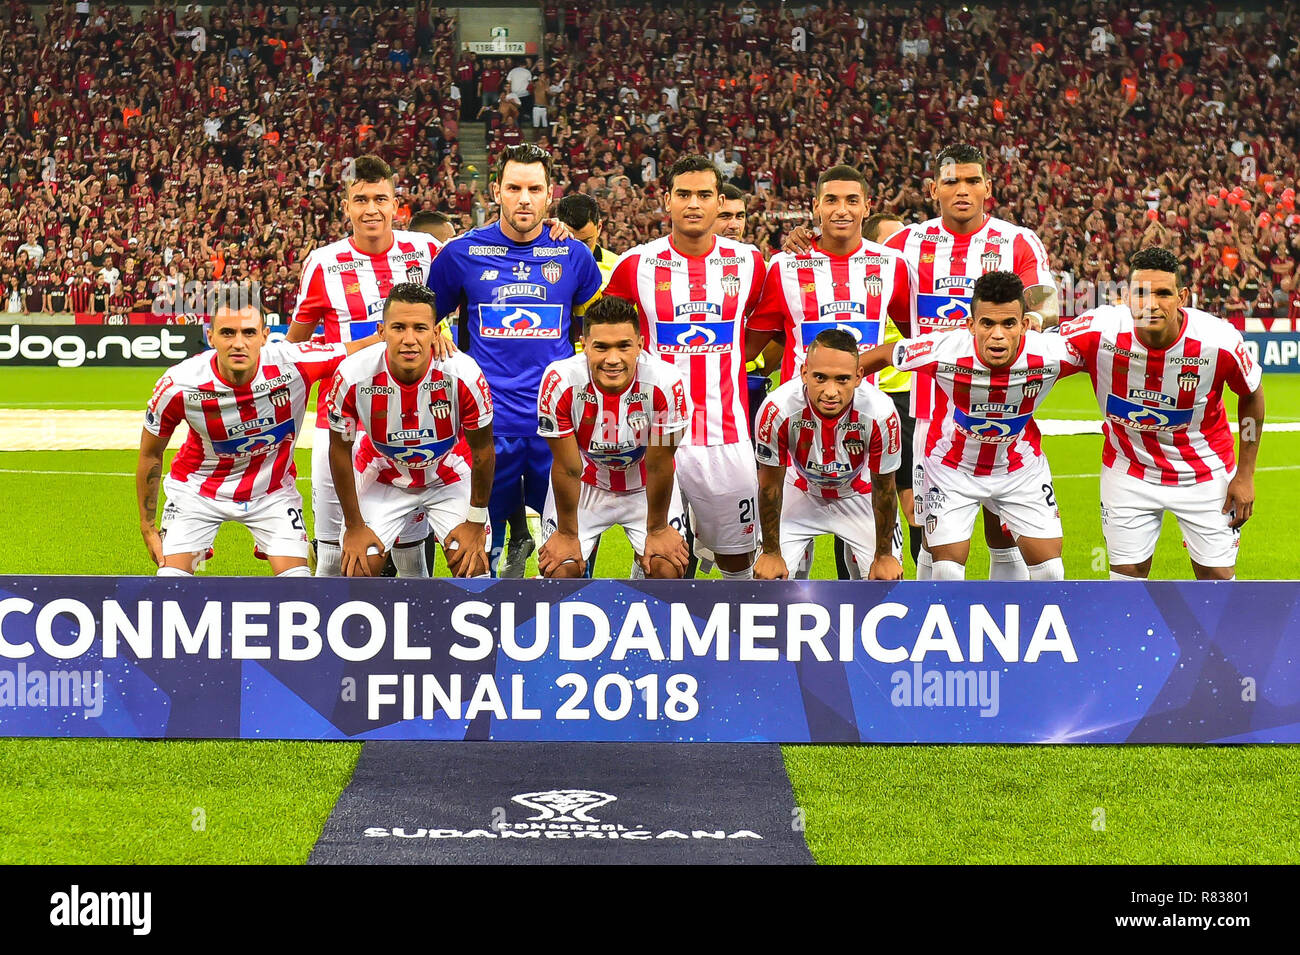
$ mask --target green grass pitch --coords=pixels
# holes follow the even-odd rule
[[[1294,862],[1300,855],[1300,755],[1289,747],[789,746],[784,755],[814,857],[821,863],[884,862],[1199,863]],[[0,740],[0,863],[295,863],[304,861],[355,761],[361,744],[240,741]],[[132,451],[0,452],[0,519],[8,530],[0,574],[149,574],[135,514]],[[1245,530],[1238,572],[1244,578],[1300,577],[1300,517],[1283,503],[1300,467],[1300,434],[1266,431],[1257,481],[1256,517]],[[0,408],[142,409],[159,370],[94,368],[77,370],[9,369],[0,381]],[[1097,503],[1098,436],[1046,438],[1065,527],[1065,564],[1072,578],[1105,578]],[[206,574],[266,574],[267,566],[251,557],[251,538],[243,528],[226,526]],[[1300,376],[1272,375],[1265,382],[1271,423],[1300,421]],[[1043,415],[1058,418],[1097,418],[1086,380],[1075,378],[1055,390]],[[1167,522],[1152,576],[1183,579],[1191,575],[1172,520]],[[624,536],[615,530],[602,545],[596,573],[622,577],[632,558]],[[833,577],[830,548],[819,543],[813,577]],[[984,577],[988,562],[977,532],[969,576]],[[309,453],[298,452],[299,474],[309,477]]]

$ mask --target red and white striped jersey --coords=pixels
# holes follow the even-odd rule
[[[786,467],[786,483],[819,498],[837,499],[871,492],[870,475],[896,472],[901,463],[901,427],[894,401],[866,381],[855,390],[852,405],[836,418],[829,420],[816,411],[808,400],[802,379],[783,383],[766,397],[759,412],[755,438],[755,455],[760,464]]]
[[[354,457],[354,466],[361,472],[377,462],[379,469],[376,481],[396,487],[420,489],[454,483],[467,475],[464,459],[457,446],[465,430],[479,430],[492,421],[492,400],[488,385],[477,363],[463,352],[456,352],[443,361],[433,360],[419,382],[403,384],[388,369],[386,344],[381,342],[358,351],[339,366],[327,403],[330,428],[347,437],[356,437],[361,446]]]
[[[783,332],[786,344],[781,373],[783,382],[798,376],[804,362],[807,347],[820,332],[832,327],[847,331],[856,338],[862,352],[883,342],[888,319],[892,319],[904,336],[910,334],[916,319],[916,276],[900,252],[863,240],[857,249],[847,255],[835,256],[816,248],[805,254],[778,253],[770,260],[761,298],[747,325],[753,330]]]
[[[757,247],[715,237],[711,252],[694,258],[678,252],[667,235],[626,252],[617,263],[603,294],[625,298],[636,303],[648,352],[676,365],[685,382],[694,415],[687,443],[699,446],[733,443],[748,439],[747,414],[748,396],[744,356],[745,319],[758,302],[767,268]]]
[[[1061,324],[1060,331],[1080,353],[1092,379],[1098,403],[1104,414],[1103,467],[1123,469],[1131,476],[1153,484],[1188,486],[1230,473],[1236,468],[1234,443],[1221,395],[1225,385],[1242,397],[1261,387],[1261,370],[1250,355],[1239,332],[1214,315],[1193,308],[1182,308],[1183,328],[1175,343],[1163,351],[1147,349],[1136,334],[1133,315],[1127,306],[1103,306]]]
[[[639,491],[645,488],[645,454],[647,445],[686,430],[691,421],[684,382],[676,367],[642,352],[638,358],[635,376],[628,388],[618,395],[605,394],[592,383],[586,354],[579,354],[550,364],[544,373],[538,399],[538,434],[547,439],[574,434],[585,465],[582,483],[616,492]]]
[[[961,235],[949,231],[939,217],[907,226],[886,240],[886,246],[902,253],[917,272],[917,323],[911,335],[964,327],[970,314],[969,302],[976,279],[987,272],[1008,271],[1015,273],[1027,288],[1036,285],[1055,285],[1044,246],[1033,231],[989,216],[980,228],[969,234]],[[915,418],[923,420],[943,417],[942,397],[928,376],[918,375],[913,380],[912,411]]]
[[[944,417],[931,419],[926,436],[925,452],[928,465],[938,464],[979,477],[1012,473],[1041,456],[1040,433],[1031,416],[1059,379],[1084,370],[1084,362],[1073,346],[1057,335],[1026,331],[1014,362],[1000,369],[991,369],[978,357],[974,335],[964,331],[932,333],[895,343],[891,359],[896,368],[928,373],[946,399]]]
[[[182,420],[189,425],[189,436],[171,463],[170,477],[195,489],[202,497],[242,503],[292,485],[296,477],[293,452],[304,417],[311,386],[319,380],[328,380],[346,356],[344,344],[274,342],[262,346],[258,371],[246,385],[236,387],[223,379],[218,371],[215,351],[209,350],[177,364],[159,379],[145,414],[145,430],[167,440]]]
[[[394,285],[405,282],[427,285],[431,263],[443,244],[427,233],[395,230],[393,243],[385,254],[371,255],[358,251],[350,237],[314,249],[304,261],[292,322],[312,326],[323,325],[323,337],[326,342],[352,341],[372,334],[380,317],[384,301]],[[317,428],[327,428],[324,400],[318,400]]]

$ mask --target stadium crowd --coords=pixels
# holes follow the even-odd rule
[[[428,208],[449,212],[466,228],[487,213],[478,187],[460,181],[460,123],[480,119],[489,125],[489,153],[531,137],[554,152],[564,188],[593,194],[605,210],[603,245],[617,252],[664,233],[666,221],[655,179],[683,152],[704,152],[751,197],[749,241],[775,252],[787,227],[807,221],[817,171],[844,161],[867,173],[876,205],[912,220],[934,214],[925,187],[927,159],[948,141],[981,142],[996,186],[989,212],[1035,229],[1047,244],[1055,272],[1071,276],[1079,307],[1097,298],[1096,283],[1122,280],[1126,258],[1143,244],[1165,244],[1188,263],[1197,302],[1226,316],[1300,316],[1294,261],[1300,244],[1296,204],[1300,11],[1288,7],[1241,18],[1213,7],[1110,2],[965,8],[733,3],[678,9],[544,3],[545,60],[456,54],[454,20],[422,0],[412,9],[338,5],[299,8],[294,23],[281,5],[153,6],[136,22],[127,8],[53,2],[39,24],[25,2],[4,5],[0,60],[0,267],[7,310],[97,310],[153,300],[155,283],[213,279],[261,282],[270,312],[286,313],[305,252],[346,233],[337,193],[350,157],[377,151],[396,167],[402,213]]]

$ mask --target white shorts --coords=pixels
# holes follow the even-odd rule
[[[876,536],[874,511],[871,494],[857,494],[839,499],[827,499],[806,493],[787,482],[784,486],[780,526],[781,554],[792,577],[809,546],[820,535],[833,533],[847,544],[862,573],[868,572],[875,557]]]
[[[596,543],[605,531],[616,525],[622,526],[635,553],[639,556],[644,552],[646,533],[647,502],[646,491],[616,492],[581,483],[577,511],[578,535],[584,560],[589,560]],[[557,518],[553,488],[549,488],[542,516],[541,543],[545,542],[556,530]],[[673,487],[668,510],[668,524],[685,536],[685,522],[677,487]]]
[[[916,492],[924,486],[924,479],[925,445],[930,423],[929,419],[916,419],[912,436],[913,446],[913,463],[912,486],[914,490],[914,516],[918,523],[923,523],[923,495]]]
[[[1177,519],[1189,555],[1194,562],[1205,567],[1233,567],[1236,563],[1241,531],[1228,526],[1232,515],[1222,512],[1231,476],[1219,476],[1210,481],[1183,487],[1151,484],[1113,468],[1102,468],[1100,481],[1101,519],[1110,565],[1140,564],[1154,554],[1165,511],[1172,512]]]
[[[313,527],[316,540],[337,542],[341,540],[343,525],[343,516],[334,485],[329,463],[330,429],[317,427],[312,450],[312,483]],[[403,545],[423,541],[428,535],[428,523],[423,518],[423,514],[414,515],[397,537]],[[366,478],[358,473],[355,478],[359,486]],[[377,461],[372,467],[379,468]]]
[[[1051,539],[1063,537],[1063,533],[1049,466],[1045,457],[1039,457],[1037,461],[1007,475],[978,477],[946,467],[934,461],[928,462],[924,470],[925,480],[917,499],[924,502],[924,526],[927,545],[931,547],[970,541],[981,506],[986,506],[997,513],[1014,538],[1025,537]]]
[[[164,555],[204,553],[211,547],[222,523],[237,522],[247,527],[252,534],[256,547],[268,556],[307,558],[308,543],[303,516],[301,496],[295,487],[289,486],[246,503],[215,500],[201,496],[195,490],[167,476],[163,483],[166,499],[160,521]]]
[[[715,555],[751,554],[757,549],[759,539],[757,517],[757,469],[752,442],[747,438],[725,445],[679,447],[675,454],[676,475],[682,494],[690,508],[692,529],[698,544]]]
[[[391,549],[405,530],[414,523],[417,514],[427,516],[427,521],[418,521],[435,534],[439,541],[443,541],[454,528],[465,521],[470,505],[470,481],[462,480],[446,485],[440,483],[425,489],[397,488],[374,480],[377,470],[368,469],[359,482],[358,497],[363,519],[379,538],[386,552]],[[485,548],[490,547],[491,529],[489,520],[486,526]]]

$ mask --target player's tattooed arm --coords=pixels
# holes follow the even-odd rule
[[[142,434],[136,473],[136,485],[141,534],[151,558],[158,567],[164,563],[161,536],[155,524],[157,511],[159,488],[167,440],[142,429]]]
[[[556,515],[556,527],[538,551],[538,567],[543,576],[581,576],[586,572],[578,529],[578,505],[583,464],[575,435],[569,434],[562,437],[547,439],[552,452],[551,484]]]
[[[1235,512],[1230,524],[1234,529],[1243,526],[1252,516],[1255,496],[1254,476],[1265,413],[1265,402],[1262,384],[1253,393],[1240,398],[1238,410],[1239,422],[1239,457],[1237,473],[1229,484],[1223,509],[1224,513]]]
[[[754,579],[789,579],[788,569],[782,556],[780,544],[780,520],[783,501],[783,486],[785,470],[782,466],[760,465],[758,502],[762,539],[762,550],[754,565]]]
[[[655,439],[646,450],[647,533],[641,563],[647,577],[663,576],[652,565],[655,558],[667,561],[675,571],[674,576],[679,578],[685,573],[690,557],[684,539],[678,530],[668,524],[668,513],[674,486],[674,456],[679,433]]]
[[[443,546],[449,569],[456,577],[479,577],[491,572],[487,549],[487,511],[495,470],[495,455],[491,424],[481,428],[464,431],[471,454],[470,499],[470,513],[467,519],[449,532]]]
[[[1040,331],[1055,327],[1059,322],[1059,296],[1055,285],[1035,285],[1026,287],[1024,291],[1026,306],[1026,314],[1029,318],[1030,328]]]
[[[352,460],[352,439],[336,431],[330,430],[329,465],[343,517],[344,529],[341,545],[341,568],[344,576],[373,576],[371,558],[383,556],[382,541],[365,523],[360,509]],[[372,548],[376,554],[369,553]]]
[[[892,554],[893,533],[898,513],[898,503],[895,476],[893,472],[885,474],[871,474],[872,497],[876,534],[875,554],[868,576],[869,580],[901,580],[903,576],[902,566]]]

